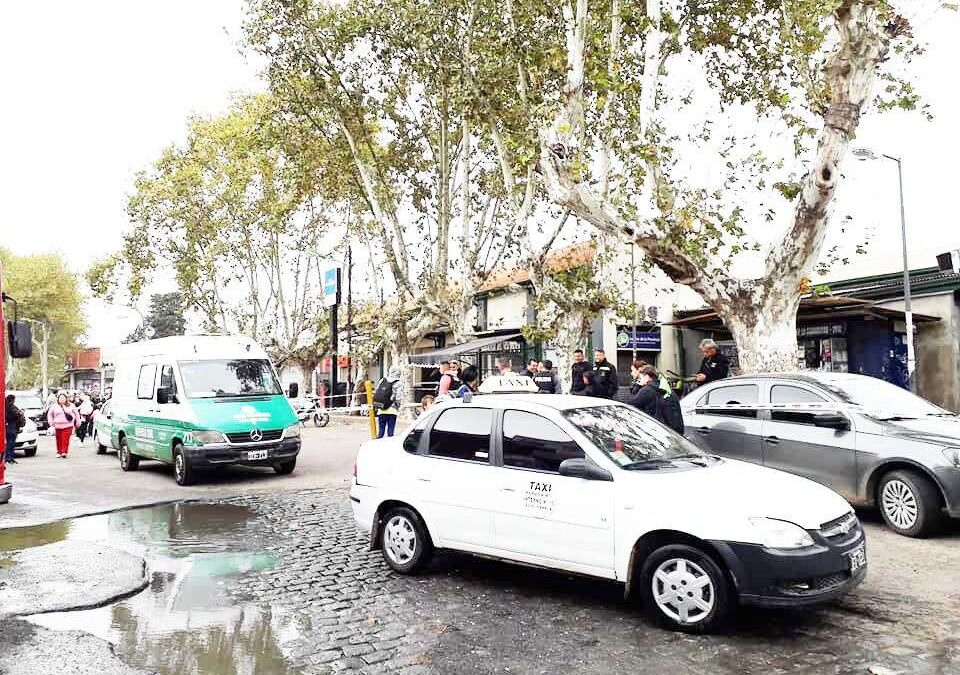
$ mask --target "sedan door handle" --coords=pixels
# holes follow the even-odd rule
[[[418,477],[417,480],[421,482],[432,482],[432,479],[427,477]]]
[[[779,439],[775,436],[769,436],[771,437],[766,437],[763,439],[766,443],[773,444],[777,444],[779,443]]]
[[[706,427],[699,427],[696,432],[702,435],[707,435],[711,432],[710,428]]]

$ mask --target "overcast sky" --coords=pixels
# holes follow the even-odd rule
[[[18,253],[60,250],[78,273],[94,259],[117,249],[126,224],[125,205],[135,171],[148,165],[166,145],[183,137],[188,115],[223,112],[233,93],[260,89],[256,64],[247,61],[238,48],[244,5],[243,0],[89,0],[82,2],[5,2],[0,12],[0,127],[3,142],[0,166],[0,243]],[[960,16],[948,12],[917,29],[929,42],[929,51],[917,65],[918,88],[935,110],[935,122],[926,122],[920,115],[897,113],[865,119],[857,143],[903,157],[911,266],[933,265],[935,253],[960,246],[960,233],[955,196],[960,153],[960,98],[956,70],[960,60]],[[899,216],[894,163],[849,163],[837,213],[850,213],[872,233],[870,253],[830,276],[840,277],[892,271],[899,265]],[[88,344],[108,343],[122,338],[139,321],[132,312],[91,304]]]

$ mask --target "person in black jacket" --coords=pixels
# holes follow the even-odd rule
[[[582,349],[578,349],[573,352],[573,363],[571,367],[572,384],[571,391],[572,394],[585,395],[585,390],[584,373],[592,369],[591,365],[586,361],[584,353]]]
[[[597,396],[613,399],[618,389],[617,372],[615,366],[606,359],[604,350],[596,350],[594,367]]]
[[[585,370],[582,376],[583,389],[578,393],[585,396],[594,397],[603,397],[596,381],[596,373],[592,370]]]
[[[695,376],[698,383],[704,384],[729,377],[730,373],[730,363],[728,358],[720,352],[717,344],[712,339],[705,339],[700,342],[700,349],[704,356],[700,368]]]
[[[661,406],[660,402],[664,394],[659,388],[658,373],[652,365],[642,365],[639,369],[634,368],[637,374],[636,386],[631,391],[629,403],[653,418],[662,421]]]

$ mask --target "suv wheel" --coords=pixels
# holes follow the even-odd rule
[[[877,495],[877,502],[883,517],[888,526],[899,534],[911,537],[922,538],[934,533],[942,521],[940,495],[935,485],[926,477],[915,471],[905,470],[895,470],[885,475],[879,483]]]
[[[119,442],[119,447],[118,456],[121,468],[124,471],[133,471],[137,470],[140,461],[140,457],[131,453],[127,442],[126,437],[122,437]]]
[[[648,556],[641,570],[639,582],[644,606],[657,622],[668,628],[693,633],[705,633],[722,626],[733,610],[734,604],[728,582],[723,572],[710,556],[694,546],[676,544],[660,547]]]
[[[427,565],[433,553],[433,544],[420,516],[408,507],[396,507],[389,510],[383,518],[380,533],[380,542],[385,562],[395,571],[402,574],[415,574]]]
[[[181,486],[187,486],[192,484],[196,481],[195,471],[181,444],[177,443],[173,449],[174,478],[176,483]]]

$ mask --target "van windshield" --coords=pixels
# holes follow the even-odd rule
[[[206,398],[260,395],[277,395],[282,393],[269,361],[253,359],[232,359],[225,360],[179,361],[180,370],[187,398]]]

